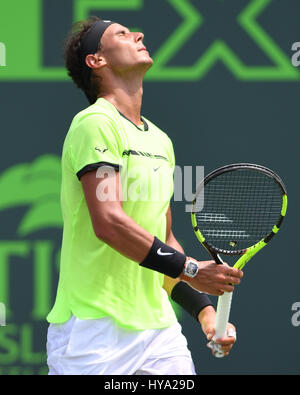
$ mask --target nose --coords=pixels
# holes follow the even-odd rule
[[[141,32],[137,32],[136,35],[136,42],[143,41],[144,38],[144,34]]]

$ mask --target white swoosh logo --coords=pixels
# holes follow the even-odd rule
[[[161,256],[163,256],[174,255],[175,253],[176,252],[170,253],[165,252],[167,253],[165,253],[161,251],[161,249],[160,247],[157,251],[157,254]]]

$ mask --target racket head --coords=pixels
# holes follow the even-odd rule
[[[206,176],[198,185],[192,205],[191,218],[194,231],[198,239],[214,258],[217,254],[232,255],[242,255],[255,250],[254,247],[259,244],[264,245],[269,242],[279,229],[287,209],[287,193],[286,188],[280,177],[273,171],[261,165],[246,163],[237,163],[218,168]]]

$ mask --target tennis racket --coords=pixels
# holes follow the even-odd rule
[[[256,164],[239,163],[225,166],[215,170],[205,177],[198,186],[195,195],[192,205],[191,218],[194,231],[199,241],[208,251],[217,264],[224,264],[220,254],[239,257],[233,267],[241,270],[250,259],[268,243],[279,230],[287,209],[287,194],[285,186],[279,176],[270,169]],[[210,344],[216,358],[225,356],[220,345],[213,341],[226,335],[226,329],[230,312],[232,293],[225,292],[222,296],[219,296],[217,306],[215,335]]]

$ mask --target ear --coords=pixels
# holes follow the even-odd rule
[[[100,54],[88,54],[86,58],[86,63],[90,68],[94,69],[98,69],[104,67],[107,63],[104,57],[99,55]]]

